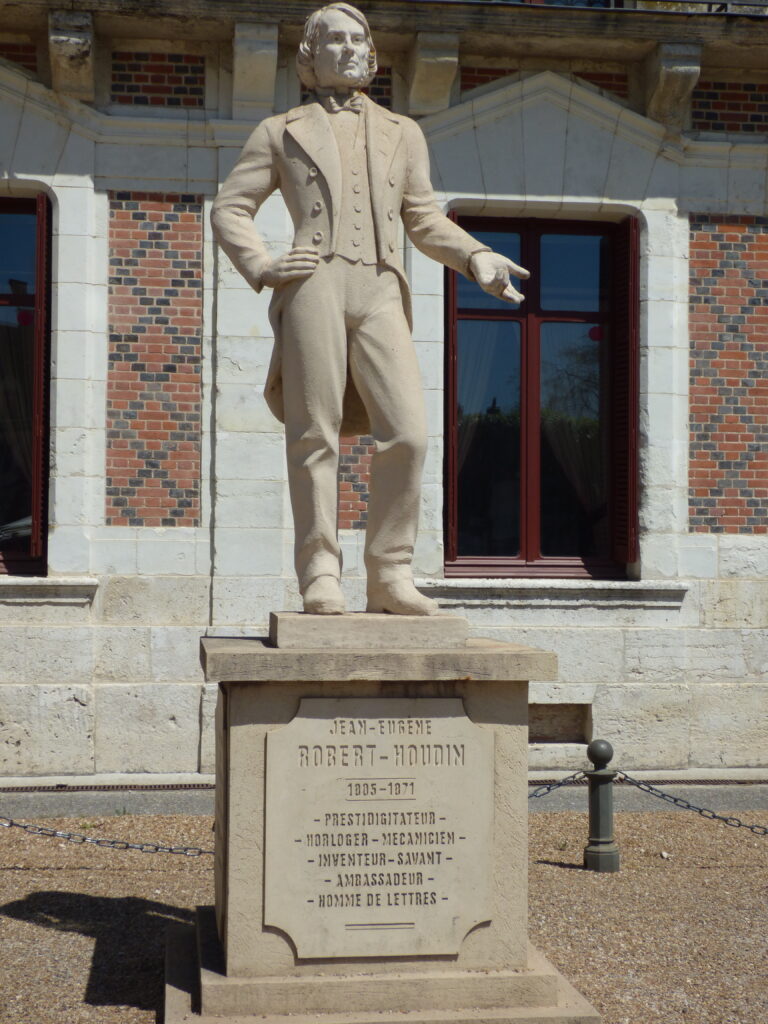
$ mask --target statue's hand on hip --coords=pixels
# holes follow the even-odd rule
[[[473,254],[470,259],[469,267],[476,281],[484,291],[498,298],[511,303],[519,303],[524,301],[524,297],[510,282],[510,275],[527,280],[531,273],[503,255],[489,251],[482,251]]]
[[[261,278],[264,285],[273,289],[277,289],[292,281],[299,280],[309,277],[317,267],[319,260],[319,255],[316,250],[305,247],[297,247],[282,255],[270,263],[262,273]]]

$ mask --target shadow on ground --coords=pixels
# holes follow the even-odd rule
[[[193,911],[136,897],[115,898],[62,891],[39,891],[0,907],[0,914],[45,928],[90,936],[96,940],[84,1000],[87,1004],[129,1006],[147,1010],[157,1009],[163,1002],[163,966],[166,928],[170,923],[192,923]]]
[[[545,859],[538,859],[534,862],[539,865],[543,865],[562,868],[569,870],[585,871],[586,870],[583,864],[557,860]]]

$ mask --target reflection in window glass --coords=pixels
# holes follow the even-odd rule
[[[608,304],[610,262],[608,255],[607,239],[602,235],[544,234],[541,238],[540,294],[541,308],[547,310],[564,310],[594,312],[604,312]]]
[[[457,444],[458,490],[458,551],[460,555],[486,556],[499,555],[513,556],[519,554],[520,534],[519,511],[520,474],[520,325],[514,322],[492,321],[463,321],[458,324],[457,358],[458,384]]]
[[[468,280],[462,275],[457,275],[457,302],[458,308],[495,310],[502,309],[518,309],[520,304],[511,304],[490,295],[483,291],[480,286]],[[473,231],[473,236],[483,245],[490,247],[493,251],[503,254],[520,266],[521,260],[520,234],[497,231]]]
[[[34,351],[34,310],[28,307],[2,306],[0,310],[0,543],[30,535],[33,453],[33,373]]]
[[[607,343],[606,327],[595,323],[546,323],[541,326],[541,554],[547,556],[589,556],[604,551],[608,527],[604,420],[601,416],[601,390],[602,354]]]
[[[14,213],[0,215],[0,294],[21,298],[35,294],[35,250],[36,238],[35,231],[36,217],[34,213]]]

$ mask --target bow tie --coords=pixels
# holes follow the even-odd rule
[[[343,110],[348,110],[359,114],[363,108],[363,97],[361,93],[353,93],[347,96],[330,94],[318,96],[319,101],[324,107],[328,113],[337,113]]]

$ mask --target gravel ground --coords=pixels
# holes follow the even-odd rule
[[[765,1024],[768,1020],[768,838],[701,819],[688,811],[617,814],[617,833],[622,855],[622,871],[613,875],[599,875],[580,869],[587,828],[583,813],[542,813],[530,817],[530,935],[535,942],[603,1015],[604,1024]],[[113,851],[30,835],[17,828],[0,829],[0,1024],[118,1024],[147,1024],[161,1019],[163,940],[168,921],[190,921],[194,905],[212,902],[212,859]],[[128,815],[82,819],[47,819],[44,824],[91,835],[209,848],[213,845],[210,817]],[[768,811],[740,814],[740,818],[768,826]]]

